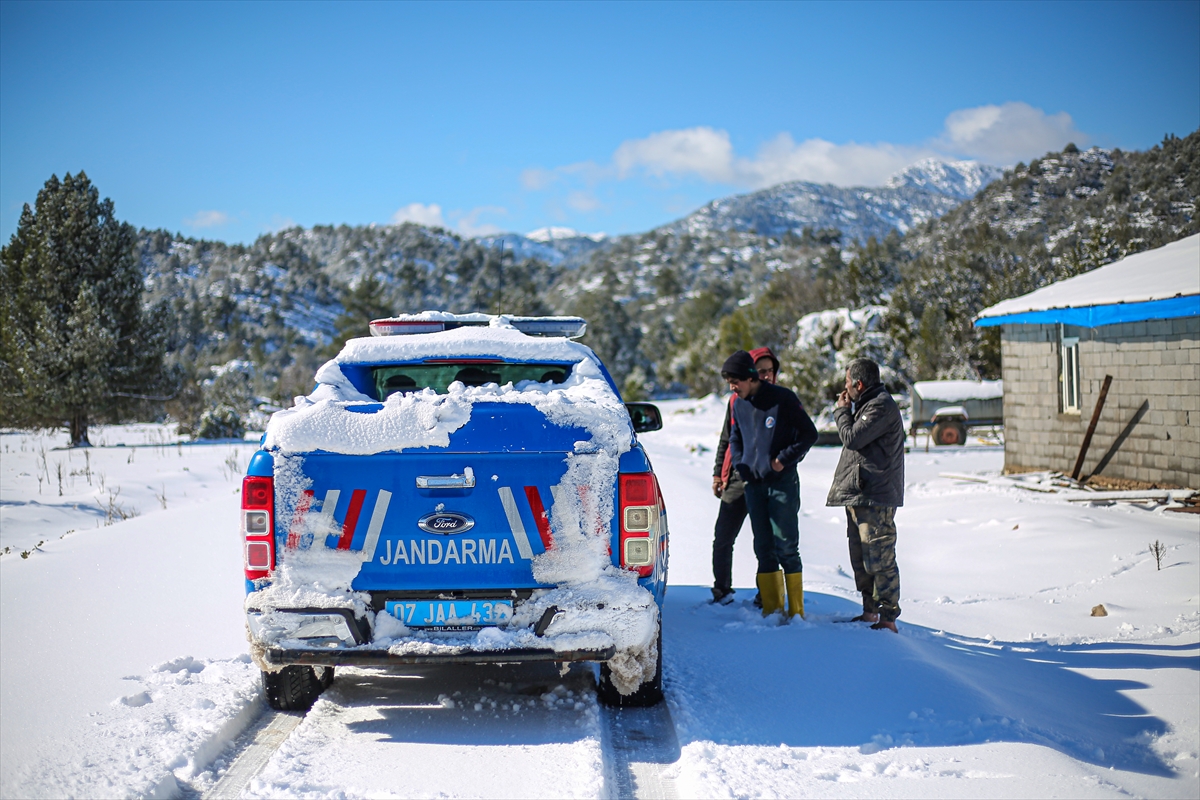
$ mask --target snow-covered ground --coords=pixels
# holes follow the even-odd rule
[[[1196,797],[1200,789],[1200,519],[1125,505],[1102,507],[1066,503],[1052,495],[937,477],[940,472],[995,474],[1002,465],[1001,449],[979,445],[909,453],[907,505],[897,514],[902,591],[901,636],[834,622],[856,613],[842,511],[823,506],[838,450],[816,448],[802,465],[802,538],[808,618],[786,625],[760,618],[750,606],[754,568],[748,525],[738,542],[734,565],[738,602],[725,608],[709,605],[711,534],[718,502],[709,491],[712,457],[723,406],[719,399],[662,402],[666,428],[643,437],[664,488],[672,536],[664,647],[667,708],[676,734],[648,747],[681,797],[958,796]],[[96,430],[91,451],[63,450],[63,435],[0,434],[0,553],[0,635],[0,797],[195,795],[212,788],[229,764],[228,744],[262,712],[257,673],[245,655],[237,489],[253,443],[179,444],[159,426],[124,426]],[[246,796],[611,796],[622,786],[611,715],[597,705],[588,666],[576,665],[564,676],[547,664],[379,671],[345,669],[246,790]],[[1147,546],[1156,540],[1168,547],[1160,572]],[[1109,616],[1090,616],[1099,603]]]

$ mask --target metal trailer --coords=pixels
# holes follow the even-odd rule
[[[936,445],[965,444],[967,429],[973,427],[994,427],[1003,425],[1003,381],[959,381],[920,381],[912,384],[911,401],[911,435],[915,436],[918,430],[927,430]]]

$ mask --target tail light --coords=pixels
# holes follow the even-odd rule
[[[274,498],[273,477],[249,476],[243,479],[242,494],[241,528],[244,539],[244,560],[245,576],[249,581],[266,577],[275,568],[274,535]]]
[[[649,576],[653,571],[660,542],[661,519],[664,509],[657,481],[652,472],[639,473],[624,473],[619,475],[618,489],[620,520],[620,564],[624,568],[636,571],[642,577]]]

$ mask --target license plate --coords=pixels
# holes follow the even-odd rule
[[[513,606],[511,601],[505,600],[484,599],[480,600],[447,600],[429,601],[421,600],[409,601],[405,600],[387,601],[384,609],[408,626],[446,630],[469,630],[506,623],[512,616]]]

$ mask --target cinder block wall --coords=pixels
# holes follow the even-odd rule
[[[1129,433],[1099,474],[1103,476],[1200,488],[1200,317],[1156,320],[1088,328],[1067,327],[1067,335],[1078,336],[1083,410],[1078,414],[1060,413],[1058,325],[1003,325],[1002,330],[1002,365],[1004,382],[1005,470],[1011,472],[1054,470],[1071,473],[1106,374],[1114,378],[1080,475],[1091,475],[1125,430]],[[1144,402],[1149,407],[1136,424],[1128,428]]]

